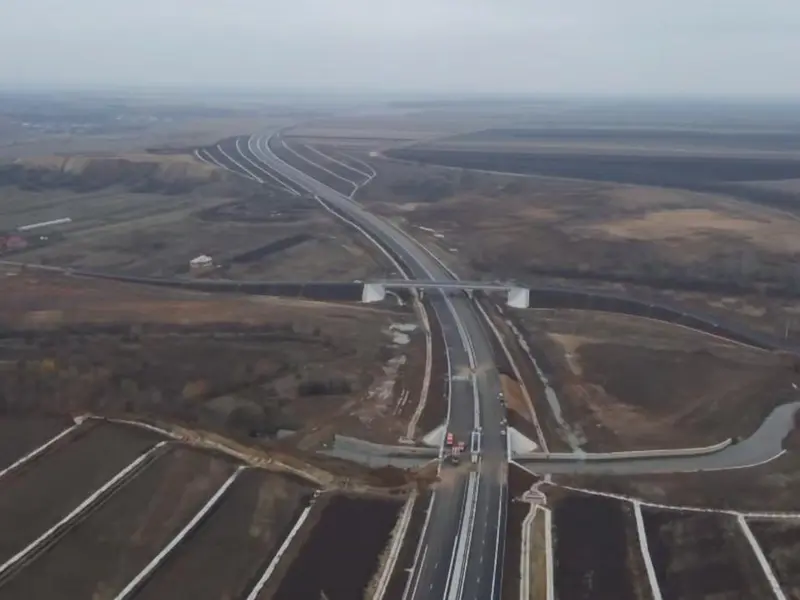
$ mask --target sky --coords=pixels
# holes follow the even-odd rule
[[[263,90],[278,89],[431,93],[661,95],[694,96],[800,96],[800,0],[0,0],[0,86],[7,88],[197,87]]]

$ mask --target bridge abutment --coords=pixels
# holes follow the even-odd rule
[[[386,296],[386,289],[384,285],[375,283],[367,283],[363,285],[362,298],[362,303],[371,303],[380,302],[384,300]]]
[[[530,290],[526,288],[515,287],[508,290],[507,305],[516,308],[528,308],[530,305]]]

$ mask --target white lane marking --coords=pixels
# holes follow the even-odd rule
[[[207,163],[213,166],[216,166],[225,170],[241,176],[242,175],[233,171],[223,164],[216,159],[210,151],[206,149],[202,149],[201,152],[205,152],[208,158]]]
[[[413,590],[411,590],[411,594],[410,598],[413,600],[416,596],[417,590],[421,577],[421,569],[418,569],[417,572],[416,582],[413,586]],[[405,598],[409,591],[409,586],[411,583],[412,578],[409,576],[406,587],[404,591],[403,598]],[[421,557],[423,565],[427,555],[428,548],[426,544]],[[418,564],[416,559],[414,565]]]
[[[216,147],[219,152],[226,158],[230,161],[240,169],[246,173],[246,175],[238,174],[246,178],[251,179],[259,183],[264,183],[263,179],[262,179],[254,174],[248,169],[242,165],[228,154],[224,150],[220,143]],[[232,171],[229,167],[223,167],[230,171],[236,173],[236,171]]]
[[[289,146],[283,138],[281,138],[281,145],[287,150],[308,164],[313,166],[352,186],[354,188],[347,197],[352,199],[353,196],[359,188],[358,184],[341,176],[319,164],[304,156]]]
[[[739,514],[738,521],[741,529],[748,541],[771,587],[776,600],[786,600],[786,597],[781,588],[780,584],[775,576],[769,563],[761,547],[743,516]]]
[[[278,550],[270,563],[247,597],[247,600],[255,600],[262,590],[287,550],[291,542],[307,519],[313,506],[313,503],[309,503],[300,516]]]
[[[161,565],[174,548],[182,542],[188,534],[192,532],[206,515],[218,502],[239,476],[247,467],[240,466],[217,491],[191,520],[143,569],[115,596],[115,600],[123,600],[129,597],[138,590],[139,586]]]
[[[328,169],[316,162],[304,157],[305,160],[311,164],[322,169],[343,181],[350,184],[356,189],[350,196],[350,198],[361,185],[356,181],[340,175]],[[353,169],[334,159],[324,154],[307,144],[300,144],[303,148],[323,157],[328,160],[343,166],[352,172]],[[366,174],[356,171],[360,174],[366,176]]]
[[[503,507],[506,501],[507,491],[506,484],[503,484],[500,489],[498,501],[498,516],[497,518],[498,526],[495,531],[495,535],[496,539],[495,544],[495,564],[493,569],[492,582],[492,592],[494,595],[498,570],[498,557],[500,553],[500,531],[502,519],[502,513]],[[487,504],[487,513],[488,511],[488,502]]]
[[[194,152],[194,156],[202,162],[208,165],[212,165],[212,163],[206,159],[202,157],[201,153],[201,149],[195,149]]]
[[[370,171],[370,179],[377,177],[377,173],[373,167],[369,163],[351,155],[346,153],[342,152],[342,156],[355,162],[360,164]]]
[[[55,436],[42,445],[32,451],[19,459],[9,466],[0,472],[0,480],[4,476],[44,453],[49,448],[63,438],[76,430],[82,423],[76,423]]]
[[[325,153],[313,146],[304,143],[304,147],[310,150],[320,156],[351,171],[359,174],[366,178],[368,182],[370,180],[375,176],[364,172]],[[358,185],[356,181],[348,180],[352,183]]]
[[[640,551],[644,561],[651,590],[653,596],[653,600],[662,600],[662,595],[649,548],[640,502],[633,502],[633,506],[639,541]]]
[[[291,194],[297,196],[301,195],[294,189],[288,185],[282,180],[272,173],[257,164],[242,152],[239,146],[239,141],[237,138],[237,149],[242,157],[257,169],[268,176]],[[248,139],[247,144],[248,149],[254,156],[258,156],[252,146],[253,138],[251,135]]]
[[[89,510],[99,498],[128,476],[134,470],[168,442],[162,441],[124,468],[92,494],[55,525],[46,531],[22,550],[10,558],[0,566],[0,576],[35,551],[42,545],[46,543],[63,528]]]
[[[346,205],[353,204],[353,209],[358,209],[352,200],[324,185],[287,163],[271,151],[267,142],[263,147],[272,154],[272,158],[287,167],[292,174],[299,175],[301,182],[307,180],[313,181],[315,185],[310,187],[304,183],[299,183],[284,173],[280,174],[312,193],[323,206],[335,215],[340,215],[326,206],[328,205],[318,197],[313,187],[330,190],[335,197],[339,195]],[[452,302],[446,294],[441,294],[457,326],[463,347],[467,352],[471,369],[474,373],[476,365],[474,350],[471,340],[466,332],[464,327]],[[362,209],[364,219],[374,224],[385,234],[385,227],[395,232],[404,240],[408,241],[425,251],[429,255],[433,256],[425,247],[393,225],[380,219]],[[473,376],[472,380],[473,402],[475,426],[479,425],[479,395],[477,387],[477,378]],[[349,221],[379,248],[383,252],[391,258],[381,244],[359,226]],[[427,274],[429,279],[436,280],[423,263],[416,261],[419,267]],[[403,271],[392,258],[401,274]],[[445,266],[439,260],[433,257],[440,265]],[[448,412],[452,403],[448,402]],[[446,272],[453,273],[445,267]],[[349,220],[340,216],[344,221]],[[404,250],[403,244],[399,244]],[[281,141],[285,148],[285,143]]]

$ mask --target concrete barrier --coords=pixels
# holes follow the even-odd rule
[[[439,447],[400,446],[388,445],[375,443],[347,436],[336,434],[334,437],[334,449],[339,450],[344,450],[373,456],[435,458],[439,457]]]
[[[605,461],[656,458],[699,456],[711,454],[722,451],[733,444],[733,439],[729,438],[717,444],[705,447],[627,451],[600,453],[584,453],[580,454],[570,453],[554,453],[536,452],[515,454],[512,459],[517,460],[589,461]]]

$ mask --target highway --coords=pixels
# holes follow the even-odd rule
[[[474,476],[467,466],[442,465],[441,484],[432,496],[426,525],[420,540],[418,559],[410,576],[411,585],[408,600],[439,598],[450,600],[492,600],[500,596],[505,533],[507,490],[507,453],[503,407],[498,401],[500,382],[494,363],[489,335],[473,303],[466,295],[450,297],[438,292],[428,292],[427,297],[442,327],[450,373],[449,431],[468,444],[471,431],[477,424],[483,428],[482,457]],[[417,242],[391,224],[365,210],[354,201],[285,162],[269,146],[282,143],[279,137],[263,135],[225,140],[214,149],[206,149],[201,157],[226,168],[273,185],[276,180],[291,182],[287,187],[298,193],[303,190],[316,197],[326,209],[336,212],[400,260],[408,271],[400,274],[409,279],[444,281],[453,279],[454,275]]]

